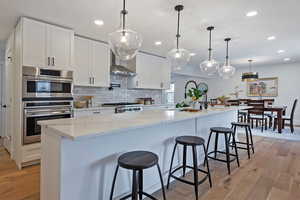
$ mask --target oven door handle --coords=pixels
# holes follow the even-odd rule
[[[43,112],[27,112],[27,113],[25,112],[26,117],[44,117],[49,116],[60,115],[64,115],[71,114],[71,112],[69,111],[54,111],[52,112],[47,112],[43,114]]]
[[[72,83],[73,81],[72,79],[62,78],[55,78],[47,76],[43,77],[28,77],[24,80],[29,81],[46,81],[59,82]]]

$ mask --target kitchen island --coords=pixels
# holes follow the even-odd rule
[[[175,137],[185,135],[195,135],[200,136],[207,140],[210,127],[217,126],[221,126],[230,127],[231,122],[236,121],[238,109],[243,109],[240,107],[231,107],[227,108],[211,108],[205,111],[192,113],[175,110],[153,110],[131,113],[126,113],[105,115],[77,118],[45,121],[41,121],[42,131],[41,177],[41,200],[82,200],[89,199],[108,200],[113,176],[117,161],[118,156],[127,151],[140,150],[147,150],[156,153],[159,157],[165,183],[168,173],[174,141]],[[130,193],[131,189],[131,172],[123,169],[119,171],[114,195],[118,196]],[[144,185],[145,191],[150,193],[160,189],[160,185],[158,175],[156,169],[145,170]],[[182,153],[179,147],[174,162],[174,168],[180,164]],[[199,148],[199,161],[203,162],[203,152]],[[220,148],[224,147],[224,142],[219,141]]]

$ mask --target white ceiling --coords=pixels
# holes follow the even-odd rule
[[[230,54],[233,64],[237,66],[246,66],[249,58],[255,59],[256,65],[283,63],[283,58],[290,57],[292,62],[300,61],[300,4],[299,0],[187,0],[183,1],[169,0],[127,0],[127,8],[129,12],[127,19],[129,28],[141,33],[144,39],[142,50],[165,56],[168,51],[174,47],[176,27],[176,14],[173,7],[178,3],[182,3],[185,7],[182,16],[182,39],[180,46],[198,54],[191,59],[191,65],[197,65],[207,56],[208,34],[205,27],[213,25],[217,28],[213,33],[213,46],[215,58],[221,62],[224,62],[225,48],[224,37],[233,37],[231,45]],[[26,16],[73,28],[77,34],[83,35],[97,39],[107,41],[107,35],[119,27],[119,15],[122,5],[122,0],[0,0],[0,40],[5,40],[20,16]],[[256,9],[258,13],[257,17],[249,18],[244,15],[248,12]],[[93,21],[100,18],[105,24],[101,27],[96,26]],[[272,35],[278,38],[273,41],[269,41],[265,38]],[[164,42],[160,47],[153,44],[158,40]],[[281,55],[276,52],[282,48],[287,51]]]

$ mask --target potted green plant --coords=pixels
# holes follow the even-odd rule
[[[199,103],[199,99],[203,96],[203,92],[197,88],[192,88],[188,90],[187,96],[191,98],[192,102],[191,102],[194,109],[196,108],[196,105],[198,101]]]

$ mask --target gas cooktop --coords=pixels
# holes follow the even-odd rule
[[[135,105],[140,105],[138,103],[128,102],[121,102],[117,103],[106,103],[101,105],[105,107],[106,106],[120,106]]]

